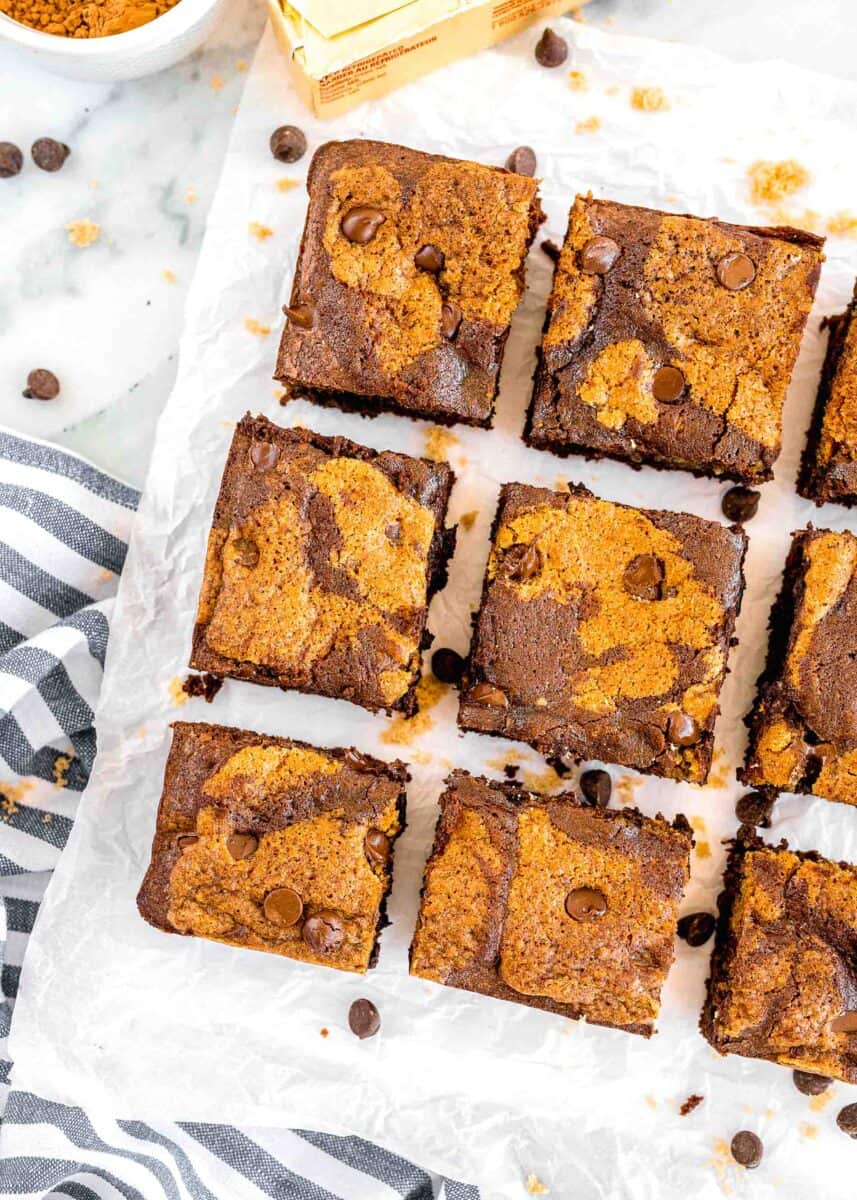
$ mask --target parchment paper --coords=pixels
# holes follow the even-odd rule
[[[570,66],[585,72],[588,90],[572,90],[565,70],[542,71],[531,60],[537,31],[452,67],[327,125],[311,120],[292,93],[272,39],[266,34],[248,82],[189,302],[178,382],[163,419],[120,591],[98,718],[99,757],[82,808],[29,946],[12,1038],[16,1085],[58,1100],[123,1115],[302,1126],[360,1133],[434,1169],[481,1185],[486,1197],[524,1197],[531,1173],[556,1197],[708,1198],[724,1194],[830,1198],[853,1195],[853,1145],[835,1128],[835,1113],[855,1092],[838,1084],[827,1107],[809,1105],[781,1067],[715,1055],[696,1031],[709,950],[678,945],[657,1035],[650,1042],[407,978],[406,954],[443,776],[451,764],[498,775],[493,765],[509,750],[537,782],[546,765],[527,748],[456,732],[452,693],[428,714],[431,726],[405,746],[381,740],[392,722],[348,705],[228,681],[214,703],[174,704],[170,686],[186,665],[208,525],[234,421],[246,410],[418,454],[432,427],[395,416],[370,421],[301,403],[280,408],[270,376],[305,210],[304,189],[278,190],[282,176],[303,180],[308,160],[284,169],[266,152],[268,134],[281,122],[301,124],[313,147],[329,137],[370,136],[496,164],[521,142],[537,149],[549,235],[560,240],[576,189],[662,208],[763,224],[783,217],[752,206],[745,171],[756,159],[797,159],[812,172],[812,183],[786,206],[827,216],[857,205],[857,86],[776,64],[736,65],[701,51],[607,35],[567,23],[577,42]],[[391,914],[377,970],[364,979],[152,930],[137,915],[134,900],[147,860],[172,719],[217,721],[412,761],[408,829],[398,846]],[[747,589],[718,728],[719,751],[712,782],[705,790],[613,770],[619,794],[649,813],[684,811],[696,824],[698,845],[684,911],[713,908],[722,867],[721,838],[734,833],[735,770],[745,746],[742,722],[764,654],[766,620],[792,530],[812,519],[820,526],[857,528],[857,519],[832,505],[820,513],[795,496],[794,480],[823,351],[818,319],[844,306],[857,270],[857,241],[834,237],[786,410],[784,450],[750,532]],[[448,587],[433,603],[430,623],[439,644],[465,650],[499,484],[507,480],[584,482],[603,497],[719,518],[720,485],[683,474],[558,458],[524,448],[519,438],[550,272],[550,263],[537,247],[530,257],[528,293],[512,327],[495,430],[458,430],[448,455],[458,475],[451,516],[477,511],[474,527],[461,533]],[[822,800],[785,798],[769,837],[857,861],[857,812]],[[723,1147],[740,1127],[756,1130],[766,1143],[764,1165],[750,1174],[730,1164]],[[360,1043],[346,1029],[347,1006],[361,994],[376,1001],[384,1022],[379,1037]],[[637,112],[628,99],[635,85],[661,85],[671,105],[667,111]],[[681,1118],[677,1108],[691,1092],[706,1097],[694,1114]],[[591,115],[601,118],[597,132],[575,132]],[[261,241],[247,229],[253,221],[274,231]],[[247,332],[248,318],[272,329],[268,336]]]

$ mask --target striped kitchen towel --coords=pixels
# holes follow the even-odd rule
[[[478,1200],[477,1189],[434,1176],[395,1155],[358,1139],[300,1130],[244,1129],[223,1125],[133,1120],[133,1098],[129,1098],[129,1119],[105,1119],[16,1090],[6,1044],[25,946],[52,870],[66,842],[95,754],[93,711],[100,686],[117,578],[121,571],[138,494],[73,455],[0,429],[0,874],[2,957],[0,1016],[0,1197],[70,1197],[74,1200],[314,1200]]]

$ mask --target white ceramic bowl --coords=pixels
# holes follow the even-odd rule
[[[228,0],[180,0],[171,10],[142,26],[123,33],[94,38],[68,38],[37,31],[0,13],[0,38],[17,47],[40,67],[71,78],[96,82],[110,82],[148,75],[173,65],[196,49],[207,37]]]

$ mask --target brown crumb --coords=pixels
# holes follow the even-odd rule
[[[588,89],[588,82],[585,73],[579,70],[571,70],[568,77],[571,90],[576,91],[584,91]]]
[[[101,230],[99,224],[87,219],[80,219],[67,222],[66,227],[69,242],[73,245],[82,248],[88,247],[98,241]]]
[[[470,530],[474,525],[478,517],[478,510],[473,510],[461,515],[459,522],[460,526],[465,530]]]
[[[809,171],[794,159],[775,162],[758,160],[748,168],[752,203],[762,206],[776,204],[805,187],[811,178]]]
[[[695,847],[695,852],[699,858],[703,859],[711,857],[711,853],[712,853],[710,845],[707,841],[703,840],[697,843]]]
[[[699,1094],[690,1094],[680,1107],[679,1112],[681,1116],[686,1116],[693,1112],[703,1101],[704,1097]]]
[[[262,242],[273,236],[274,232],[271,228],[258,222],[253,221],[249,223],[249,234]]]
[[[548,1195],[549,1192],[547,1188],[538,1178],[534,1173],[530,1173],[527,1178],[526,1187],[529,1194],[534,1195]]]
[[[579,134],[584,133],[595,133],[600,129],[601,123],[600,118],[594,115],[578,122],[575,127],[575,132]]]
[[[67,776],[73,760],[71,756],[63,755],[59,755],[54,762],[53,771],[54,784],[58,788],[65,788],[67,785]]]
[[[239,73],[243,73],[247,71],[248,67],[248,63],[244,60],[238,60],[235,65],[235,70]]]
[[[253,335],[263,337],[269,335],[271,331],[270,326],[262,323],[251,317],[247,317],[244,322],[244,326],[247,331]]]
[[[631,105],[634,109],[644,112],[656,112],[665,111],[670,108],[670,103],[662,88],[658,86],[646,86],[632,88],[631,97]]]
[[[182,685],[182,690],[190,697],[203,697],[207,703],[211,703],[223,685],[223,679],[211,673],[204,672],[202,673],[188,676]]]
[[[857,238],[857,214],[844,210],[829,217],[826,224],[827,232],[833,236],[842,236],[852,238]]]
[[[323,1038],[327,1038],[329,1035],[329,1029],[326,1027],[321,1027],[320,1034]]]

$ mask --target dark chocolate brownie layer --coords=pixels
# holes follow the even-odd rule
[[[660,816],[651,820],[633,809],[611,810],[583,806],[569,795],[551,799],[536,796],[511,783],[494,783],[456,770],[446,782],[433,850],[426,869],[420,912],[411,952],[411,973],[444,984],[650,1036],[659,1010],[661,988],[673,958],[677,911],[688,877],[692,834],[683,816],[670,825]]]
[[[747,719],[750,735],[745,766],[738,776],[752,787],[811,794],[857,805],[857,537],[849,533],[808,529],[794,534],[785,570],[782,589],[771,613],[768,661],[759,681],[756,702]]]
[[[299,742],[216,725],[177,722],[167,763],[150,864],[138,896],[139,913],[151,924],[165,931],[202,937],[352,971],[363,971],[374,964],[390,881],[391,847],[404,826],[406,767],[400,762],[385,764],[351,750],[321,750]]]
[[[562,493],[515,483],[503,485],[480,610],[477,616],[458,722],[464,728],[526,741],[554,761],[597,759],[703,784],[710,768],[719,695],[743,587],[742,564],[747,542],[743,531],[685,514],[637,509],[600,500],[580,486]]]
[[[791,228],[750,228],[579,196],[571,211],[567,236],[556,268],[525,436],[531,445],[561,453],[579,453],[727,477],[748,483],[768,479],[780,450],[783,402],[819,276],[823,239]]]
[[[801,1070],[857,1083],[857,883],[857,867],[843,863],[833,863],[816,854],[789,851],[785,842],[770,848],[743,826],[730,852],[719,907],[719,921],[706,998],[700,1024],[703,1034],[718,1052],[770,1060]]]
[[[808,441],[803,457],[798,492],[819,504],[830,501],[852,506],[857,502],[857,284],[854,295],[845,312],[828,320],[830,335]]]
[[[390,410],[448,423],[490,424],[509,324],[523,292],[525,256],[542,217],[535,180],[503,170],[372,141],[328,142],[315,153],[308,176],[309,208],[275,374],[293,393],[367,413]]]
[[[338,437],[328,438],[303,429],[286,430],[249,414],[239,422],[228,457],[209,540],[190,665],[200,670],[345,699],[369,708],[413,712],[430,596],[444,583],[455,532],[443,528],[453,474],[448,466],[389,451],[377,452]]]

